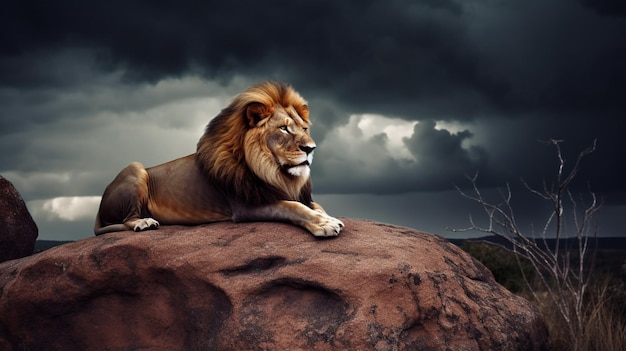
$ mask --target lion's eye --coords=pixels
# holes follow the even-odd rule
[[[304,132],[307,132],[309,128],[305,127],[303,129]]]
[[[280,129],[282,132],[289,133],[288,126],[281,126]]]

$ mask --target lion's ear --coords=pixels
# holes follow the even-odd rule
[[[246,115],[250,127],[255,127],[261,121],[269,117],[273,114],[273,109],[261,103],[250,103],[246,109]]]

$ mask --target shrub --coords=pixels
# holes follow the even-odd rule
[[[550,144],[555,147],[558,160],[554,179],[550,182],[544,181],[541,189],[535,189],[522,180],[526,189],[548,204],[550,209],[539,233],[525,234],[518,222],[511,203],[512,193],[509,184],[501,191],[502,197],[498,202],[488,201],[483,195],[477,184],[477,175],[468,178],[471,183],[471,193],[467,193],[457,187],[460,194],[478,204],[484,212],[486,219],[485,224],[480,225],[470,216],[470,227],[456,231],[476,231],[497,236],[505,241],[513,253],[520,266],[519,271],[527,287],[527,291],[542,310],[548,323],[555,349],[559,349],[562,343],[568,350],[579,351],[588,349],[591,332],[600,322],[605,322],[609,316],[605,310],[606,298],[602,289],[590,293],[589,289],[592,275],[588,258],[589,250],[589,238],[597,235],[597,226],[596,215],[600,207],[594,193],[589,191],[586,198],[574,196],[570,189],[573,180],[578,173],[581,160],[595,150],[595,140],[592,146],[580,152],[573,166],[567,170],[559,140],[550,140]],[[574,248],[565,248],[561,245],[567,237],[574,238]],[[522,262],[527,262],[532,266],[533,276],[527,275]],[[623,326],[618,324],[604,330],[620,331]],[[550,238],[555,242],[552,246],[548,244]]]
[[[515,293],[521,293],[526,287],[524,276],[528,277],[530,280],[534,280],[534,271],[532,266],[528,260],[522,258],[519,262],[511,252],[499,246],[486,242],[477,242],[467,241],[462,244],[461,248],[478,260],[490,270],[494,276],[495,280],[509,290]]]

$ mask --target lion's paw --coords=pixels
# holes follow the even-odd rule
[[[154,229],[157,229],[160,225],[158,221],[157,221],[152,218],[143,218],[136,222],[136,223],[133,229],[136,232]]]
[[[344,226],[343,222],[336,218],[330,216],[325,213],[321,212],[318,217],[316,223],[312,223],[312,227],[310,230],[313,235],[317,237],[327,237],[338,236],[340,232]]]

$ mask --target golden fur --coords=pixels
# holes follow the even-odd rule
[[[306,101],[288,85],[275,82],[264,82],[241,93],[209,123],[198,144],[196,153],[167,163],[146,169],[141,164],[133,163],[126,167],[106,189],[102,198],[94,229],[96,235],[114,231],[155,229],[162,224],[183,224],[190,225],[228,220],[239,221],[283,221],[302,226],[317,236],[337,236],[344,225],[341,221],[326,214],[322,208],[311,199],[310,165],[315,144],[309,133],[309,111]]]

